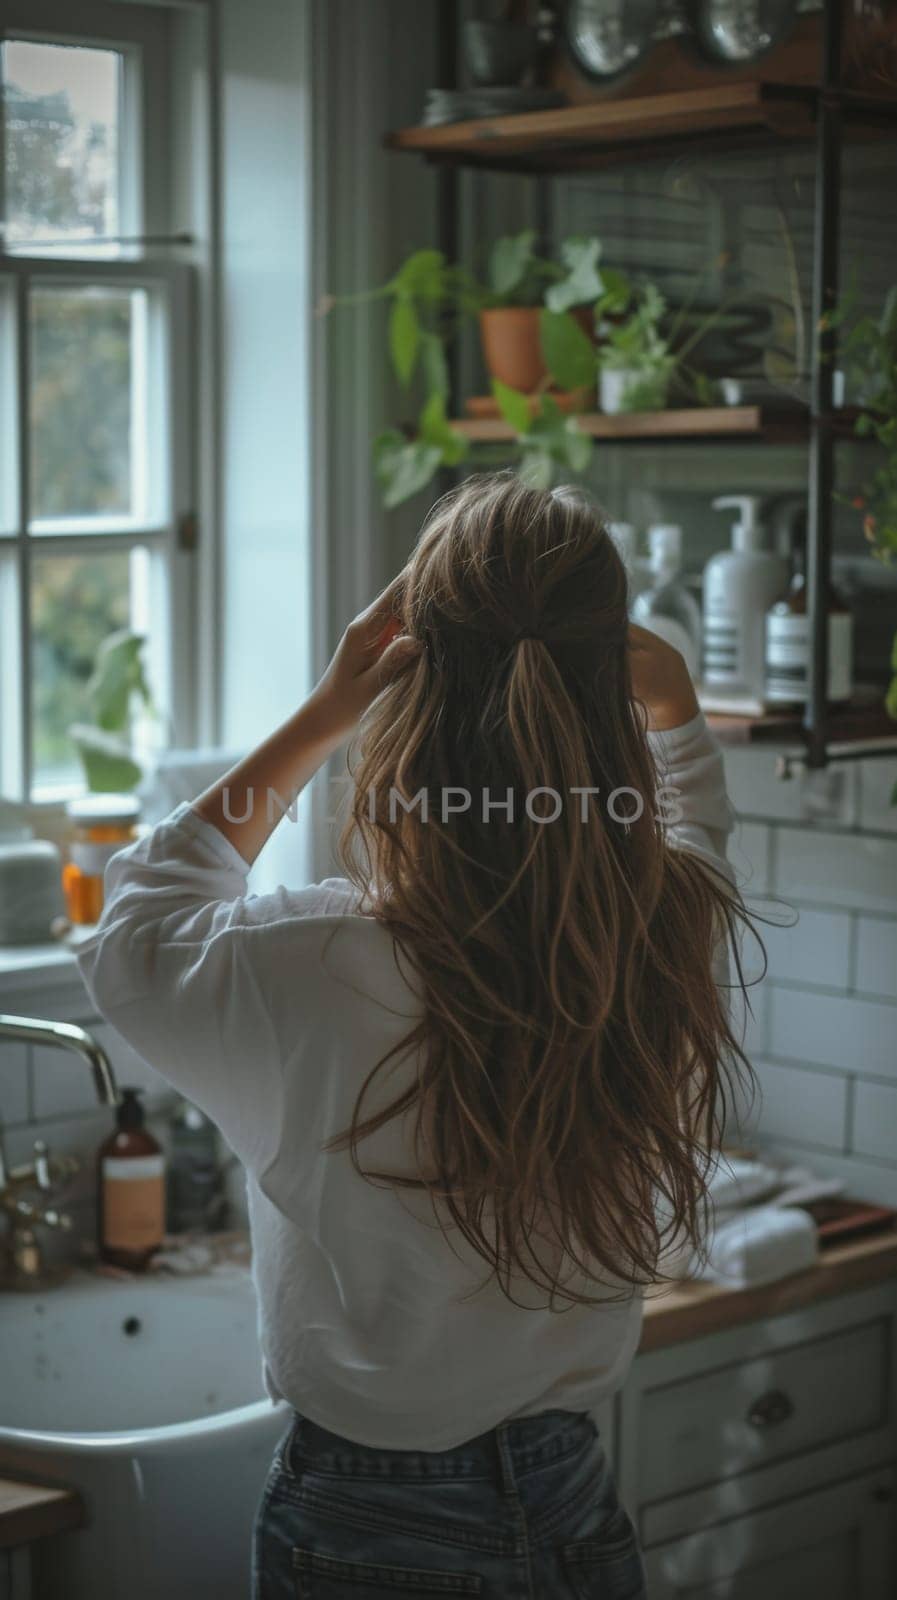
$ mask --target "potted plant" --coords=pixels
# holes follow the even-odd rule
[[[730,305],[733,297],[726,297],[714,310],[701,317],[683,340],[682,336],[700,281],[691,297],[670,318],[666,300],[654,283],[634,285],[621,274],[605,274],[606,290],[594,309],[601,337],[597,350],[600,408],[608,414],[665,410],[674,378],[699,406],[718,403],[717,385],[705,375],[695,370],[686,358]]]
[[[528,394],[536,391],[552,377],[541,342],[540,319],[544,309],[576,320],[586,339],[594,337],[593,305],[604,290],[604,276],[597,271],[601,245],[597,239],[573,237],[562,242],[557,263],[537,256],[533,229],[497,239],[489,255],[485,282],[480,282],[464,268],[449,263],[442,251],[426,249],[414,252],[384,285],[347,296],[324,296],[318,311],[325,315],[337,306],[361,304],[380,299],[389,301],[388,338],[392,368],[404,387],[422,369],[429,394],[447,391],[445,346],[472,315],[478,318],[484,359],[491,377]],[[555,346],[561,336],[554,327]]]
[[[666,311],[665,300],[655,286],[649,283],[637,289],[631,288],[615,302],[620,310],[624,305],[628,313],[622,321],[606,329],[606,336],[597,356],[600,375],[600,401],[602,410],[611,415],[626,411],[657,411],[665,408],[676,361],[668,341],[661,332],[661,323]]]
[[[586,340],[594,337],[593,303],[603,294],[604,284],[598,269],[601,244],[596,238],[569,238],[560,247],[561,265],[539,257],[534,252],[535,231],[527,230],[498,240],[489,255],[486,284],[480,289],[479,322],[482,352],[490,378],[529,395],[544,385],[551,371],[542,342],[544,308],[558,316],[570,314],[579,326]]]

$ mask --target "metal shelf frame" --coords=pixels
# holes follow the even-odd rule
[[[855,748],[830,739],[826,690],[829,660],[826,603],[831,577],[835,446],[843,431],[833,404],[833,377],[837,353],[837,333],[825,317],[837,304],[841,195],[841,161],[845,118],[892,123],[897,115],[897,103],[852,93],[842,82],[843,0],[825,0],[821,16],[821,60],[818,86],[801,91],[815,106],[812,134],[815,144],[814,239],[812,278],[812,319],[814,331],[811,352],[808,463],[807,599],[810,628],[810,692],[801,724],[803,748],[790,759],[808,768],[823,768],[833,760],[865,759],[888,753],[880,744],[871,750],[859,741]],[[419,152],[439,163],[440,201],[440,246],[451,259],[457,255],[459,224],[457,170],[465,156],[449,149]],[[454,0],[440,0],[439,25],[443,78],[449,87],[456,82],[457,51]],[[547,236],[551,222],[551,182],[563,165],[529,172],[534,191],[534,210],[541,232]],[[388,140],[394,149],[414,149],[409,130]],[[501,160],[492,157],[481,164],[501,168]],[[897,725],[892,749],[897,750]]]

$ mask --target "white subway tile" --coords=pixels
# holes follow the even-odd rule
[[[897,1006],[862,998],[833,996],[820,993],[770,986],[768,1052],[772,1056],[822,1065],[857,1073],[865,1073],[897,1079]]]
[[[846,827],[856,824],[858,813],[858,781],[854,766],[834,763],[823,769],[807,769],[797,776],[800,798],[800,816],[802,821],[823,827]]]
[[[872,1203],[897,1207],[897,1167],[876,1161],[864,1160],[856,1155],[846,1156],[822,1149],[815,1149],[810,1153],[798,1143],[764,1134],[754,1141],[757,1153],[777,1162],[810,1166],[817,1176],[838,1178],[843,1182],[847,1196]]]
[[[37,1119],[91,1111],[98,1104],[92,1071],[85,1060],[71,1052],[47,1046],[38,1046],[33,1053],[34,1089],[34,1113]],[[173,1093],[165,1081],[143,1061],[107,1022],[93,1022],[87,1029],[107,1053],[119,1085],[133,1085],[145,1089],[145,1102],[152,1106],[160,1097]]]
[[[851,826],[858,820],[858,784],[853,768],[835,764],[821,772],[802,772],[789,779],[780,779],[776,774],[777,753],[769,750],[727,748],[724,757],[728,793],[740,816],[768,821],[805,821],[811,824]]]
[[[743,1126],[746,1133],[759,1137],[769,1136],[842,1151],[845,1139],[847,1102],[847,1077],[788,1066],[758,1059],[753,1064],[760,1085],[749,1122]]]
[[[897,759],[877,759],[858,763],[859,769],[860,800],[859,819],[862,828],[897,832],[897,806],[891,804],[891,795],[897,784]]]
[[[724,752],[727,789],[736,811],[742,816],[770,820],[799,820],[801,816],[800,784],[794,779],[783,781],[775,776],[776,753],[768,750],[731,748],[727,747]]]
[[[0,1046],[0,1127],[25,1121],[29,1114],[29,1079],[28,1046],[17,1042],[1,1041]]]
[[[739,888],[748,903],[768,891],[771,879],[771,828],[758,822],[739,821],[731,833],[728,843],[728,858],[735,872]]]
[[[765,982],[750,982],[750,972],[746,969],[747,996],[737,985],[737,975],[732,973],[733,987],[730,993],[730,1011],[732,1031],[749,1059],[763,1055],[767,1048],[768,1007],[769,987]]]
[[[855,1086],[855,1097],[852,1146],[856,1153],[891,1162],[897,1166],[897,1088],[858,1079]]]
[[[884,912],[897,911],[897,841],[855,834],[842,834],[808,829],[782,828],[777,833],[775,883],[776,891],[785,899],[826,903],[832,906]]]
[[[766,946],[771,978],[847,989],[849,969],[850,917],[847,912],[830,912],[798,907],[798,921],[792,926],[760,925],[758,931]],[[782,915],[778,908],[775,915]]]
[[[856,987],[858,991],[897,998],[897,922],[864,916],[858,918]]]
[[[92,1031],[111,1061],[119,1086],[134,1086],[144,1089],[144,1100],[146,1104],[154,1104],[162,1097],[171,1097],[175,1092],[163,1077],[140,1057],[110,1023],[102,1022],[95,1025]]]
[[[35,1118],[49,1118],[78,1113],[88,1113],[97,1107],[97,1098],[90,1069],[86,1061],[74,1052],[64,1051],[48,1045],[33,1046],[34,1102]]]

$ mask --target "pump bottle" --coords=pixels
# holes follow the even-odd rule
[[[116,1128],[99,1148],[97,1156],[98,1222],[98,1247],[100,1259],[107,1263],[135,1271],[142,1271],[163,1241],[165,1230],[165,1160],[160,1145],[144,1126],[144,1113],[138,1097],[141,1091],[135,1088],[123,1088],[116,1112]]]
[[[650,559],[651,587],[638,594],[630,608],[633,621],[663,638],[681,653],[693,679],[697,677],[699,665],[701,621],[699,608],[689,591],[677,580],[681,564],[682,530],[677,524],[657,524],[648,529]]]
[[[787,563],[780,557],[763,548],[763,538],[756,521],[757,497],[749,495],[722,496],[713,501],[713,509],[738,508],[739,517],[732,527],[732,549],[714,555],[705,567],[703,601],[703,683],[709,688],[762,697],[765,677],[765,615],[787,583]]]

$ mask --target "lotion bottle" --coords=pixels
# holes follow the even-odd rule
[[[719,497],[713,501],[713,509],[738,508],[738,520],[733,524],[731,549],[713,556],[705,567],[703,595],[703,683],[709,688],[762,697],[765,678],[765,615],[787,583],[787,565],[783,558],[765,549],[756,516],[758,498],[747,494]]]
[[[140,1089],[124,1087],[116,1112],[116,1128],[100,1146],[97,1157],[98,1245],[100,1260],[133,1271],[142,1271],[161,1244],[165,1235],[166,1206],[165,1159],[159,1144],[144,1126],[144,1112],[139,1100]]]

